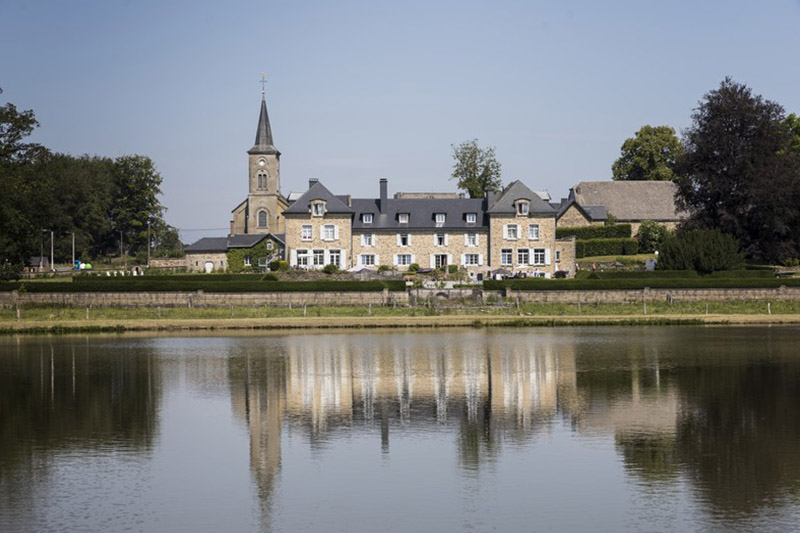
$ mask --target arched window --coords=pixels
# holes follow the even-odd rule
[[[259,190],[263,190],[267,189],[267,181],[268,175],[266,171],[260,171],[257,175],[257,187]]]
[[[262,210],[258,212],[257,217],[257,226],[260,228],[266,228],[268,223],[268,213],[266,210]]]

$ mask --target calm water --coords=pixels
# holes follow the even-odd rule
[[[800,328],[663,328],[580,328],[312,334],[209,337],[71,337],[0,339],[0,531],[683,531],[797,531],[800,524]]]

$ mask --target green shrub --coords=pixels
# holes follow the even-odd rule
[[[330,275],[335,274],[339,272],[339,268],[337,265],[333,264],[329,264],[324,266],[322,270],[325,274],[329,274]]]
[[[669,233],[666,227],[662,224],[648,220],[641,223],[637,236],[639,244],[639,251],[643,253],[651,253],[659,249]]]
[[[5,263],[0,263],[0,280],[5,281],[18,279],[23,269],[22,264],[16,264],[8,262],[3,262]]]
[[[401,280],[353,281],[328,280],[324,281],[263,281],[154,281],[143,277],[132,280],[115,283],[96,283],[79,281],[67,282],[36,283],[0,282],[0,291],[7,291],[24,288],[30,293],[65,292],[135,292],[196,291],[232,293],[245,292],[380,292],[385,288],[391,291],[405,291],[405,283]]]
[[[270,273],[265,273],[261,279],[261,281],[278,281],[278,277],[274,274]]]
[[[738,239],[717,229],[697,229],[683,232],[665,239],[660,251],[657,268],[665,270],[696,270],[701,273],[709,273],[722,270],[734,270],[741,269],[744,264],[744,254],[741,250]]]
[[[631,238],[602,238],[604,239],[576,240],[576,258],[600,256],[621,255],[634,255],[638,253],[638,241]]]
[[[492,280],[484,281],[483,286],[485,290],[503,290],[508,287],[514,290],[523,291],[546,290],[640,290],[646,287],[652,288],[671,289],[732,288],[777,288],[781,286],[794,287],[800,287],[800,279],[750,278],[742,278],[736,279],[707,276],[699,276],[695,278],[688,278],[618,279],[614,280],[588,279],[549,280],[543,279],[507,280],[496,281]]]
[[[448,265],[448,272],[449,274],[453,274],[457,273],[459,269],[458,265],[450,264],[452,265]]]
[[[420,270],[420,265],[417,263],[411,263],[408,268],[408,272],[416,272]]]
[[[562,238],[574,236],[578,239],[585,240],[605,238],[631,238],[632,234],[632,229],[630,224],[614,224],[612,225],[604,225],[577,227],[558,227],[556,230],[556,238]]]
[[[378,270],[378,272],[385,272],[391,270],[391,267],[387,265],[379,265]]]

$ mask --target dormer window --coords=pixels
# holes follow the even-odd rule
[[[477,220],[477,214],[475,213],[467,213],[466,216],[466,223],[469,224],[475,224]]]
[[[408,224],[409,220],[409,214],[407,213],[398,213],[398,223],[403,224]]]
[[[362,214],[362,222],[365,224],[372,224],[373,220],[373,214],[371,213],[366,213]]]
[[[516,204],[517,210],[517,214],[520,215],[524,216],[528,215],[529,211],[529,202],[526,200],[518,200]]]
[[[435,216],[435,223],[437,227],[442,227],[445,223],[446,218],[446,214],[442,213],[436,213]]]
[[[311,212],[313,216],[323,216],[325,212],[325,201],[313,201],[311,205]]]

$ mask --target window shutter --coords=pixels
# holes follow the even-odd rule
[[[430,254],[429,259],[429,268],[435,268],[435,254]]]
[[[415,263],[416,262],[415,255],[412,254],[411,257],[411,263]]]
[[[361,245],[362,247],[366,246],[366,235],[364,234],[362,234],[360,239]]]
[[[444,236],[445,237],[444,240],[445,246],[448,246],[449,242],[449,234],[445,233]]]
[[[478,265],[481,266],[483,265],[483,254],[478,254]]]
[[[447,253],[447,263],[448,265],[453,264],[452,254]]]
[[[339,227],[338,225],[334,225],[334,240],[338,240],[339,238]]]
[[[433,245],[436,246],[437,246],[437,234],[435,233],[432,235],[433,239]]]
[[[516,234],[518,239],[522,239],[521,226],[520,224],[516,224]]]
[[[297,251],[295,250],[291,250],[290,253],[290,266],[297,266]]]
[[[408,237],[408,245],[411,246],[412,242],[412,236],[409,232]]]
[[[508,224],[504,224],[503,227],[503,237],[504,239],[508,239]]]
[[[466,254],[461,254],[461,260],[460,262],[461,266],[466,266]]]
[[[393,254],[393,265],[396,266],[398,265],[398,254]]]
[[[551,264],[550,249],[548,248],[549,249],[545,249],[545,265],[549,265]]]
[[[343,249],[341,250],[340,251],[340,264],[341,268],[346,269],[348,268],[347,257],[347,251]]]
[[[465,246],[469,245],[469,235],[470,234],[466,233],[464,235],[464,244]]]
[[[396,239],[398,248],[401,244],[401,239],[400,234],[397,234]],[[397,264],[395,258],[395,263],[393,264]]]
[[[480,237],[478,233],[476,233],[475,236],[475,244],[476,246],[480,245]]]
[[[376,254],[374,257],[374,266],[377,267],[380,265],[379,256]]]

